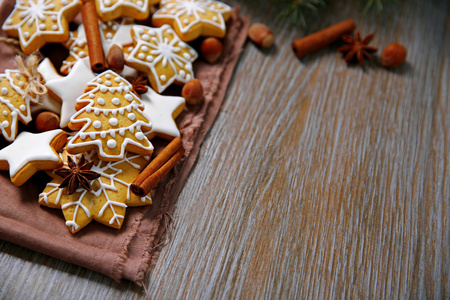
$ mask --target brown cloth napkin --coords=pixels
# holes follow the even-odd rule
[[[35,174],[24,186],[16,187],[10,181],[8,172],[0,171],[0,238],[28,248],[102,273],[116,280],[124,278],[136,282],[145,280],[148,272],[155,263],[159,255],[161,243],[179,194],[186,179],[197,157],[201,143],[217,115],[242,48],[245,42],[249,20],[239,16],[238,10],[234,8],[232,18],[229,23],[228,32],[224,42],[224,54],[218,63],[212,65],[199,61],[194,64],[196,77],[202,82],[205,93],[205,102],[198,106],[187,106],[185,110],[177,119],[186,152],[185,156],[169,175],[159,184],[156,190],[152,191],[153,204],[149,206],[128,208],[122,228],[118,230],[93,222],[73,236],[66,227],[64,218],[61,210],[42,207],[38,204],[38,196],[49,179],[42,173]],[[9,68],[14,68],[14,58],[15,52],[5,45],[0,43],[0,73]],[[14,7],[14,0],[4,0],[0,12],[1,25]],[[155,148],[165,145],[165,141],[155,141]],[[1,30],[0,35],[5,36]]]

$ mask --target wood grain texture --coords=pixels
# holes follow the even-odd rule
[[[263,52],[249,42],[243,52],[222,109],[203,145],[199,158],[179,198],[170,237],[147,283],[151,299],[196,298],[421,298],[450,299],[450,182],[449,178],[450,102],[450,2],[437,0],[429,1],[414,0],[401,2],[380,14],[361,15],[354,2],[333,1],[317,18],[309,31],[314,31],[352,16],[362,33],[376,32],[373,44],[381,49],[395,41],[408,47],[408,64],[389,70],[381,67],[377,60],[367,63],[364,68],[354,65],[347,66],[335,45],[299,60],[292,54],[291,42],[305,34],[285,20],[275,21],[268,5],[241,4],[243,13],[251,15],[253,21],[266,23],[276,35],[276,47]],[[118,284],[106,277],[6,242],[0,242],[0,298],[76,299],[81,298],[140,299],[145,296],[141,288],[129,282]]]

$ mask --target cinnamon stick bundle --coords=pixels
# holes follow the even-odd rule
[[[135,194],[141,197],[146,195],[161,181],[183,156],[185,151],[182,146],[182,142],[180,138],[174,138],[168,145],[161,153],[152,160],[149,164],[133,182],[131,185],[131,191]]]
[[[83,5],[81,11],[85,31],[89,54],[90,63],[92,71],[98,73],[106,69],[106,62],[101,40],[98,21],[98,18],[94,2],[87,0]]]

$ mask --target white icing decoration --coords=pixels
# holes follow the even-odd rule
[[[4,117],[5,116],[9,113],[5,110],[3,112]]]
[[[120,103],[121,103],[119,98],[114,98],[110,101],[115,105],[120,105]]]
[[[101,105],[105,105],[106,102],[105,101],[103,98],[98,98],[97,101],[98,104]]]
[[[135,120],[136,117],[134,113],[130,113],[126,116],[131,120]]]
[[[5,87],[4,86],[1,90],[1,91],[3,95],[7,95],[8,93],[8,89]]]
[[[93,123],[93,127],[97,129],[99,129],[101,126],[101,122],[97,120],[96,119]]]
[[[18,83],[20,87],[23,87],[24,86],[24,82],[22,81],[21,81]]]
[[[115,140],[111,139],[107,141],[107,146],[110,148],[115,148],[117,146],[117,142]]]
[[[137,132],[135,135],[136,139],[141,140],[145,138],[145,135],[141,132]]]
[[[111,74],[107,74],[106,73],[105,78],[109,80],[110,78],[111,80]]]
[[[131,94],[127,94],[123,97],[128,101],[132,101],[133,100],[133,96]]]
[[[109,120],[109,124],[113,126],[117,126],[118,124],[118,119],[116,118],[110,118]]]
[[[26,110],[26,106],[23,104],[22,105],[21,104],[19,108],[21,111],[25,111]]]
[[[194,49],[183,42],[184,48],[179,45],[181,41],[178,36],[174,33],[168,25],[164,25],[159,28],[152,28],[144,26],[137,25],[133,26],[134,38],[137,44],[126,58],[127,63],[132,66],[146,72],[148,77],[153,77],[156,82],[154,88],[158,92],[162,92],[175,81],[185,83],[187,82],[185,76],[179,76],[179,70],[183,70],[187,73],[191,73],[191,78],[194,78],[192,67],[192,63],[198,56]],[[148,35],[149,32],[154,32],[154,36],[150,41],[146,41],[143,37]],[[143,46],[149,49],[146,57],[142,51]],[[188,58],[184,55],[187,51],[192,55]],[[167,76],[165,80],[161,80],[161,75]],[[166,35],[170,33],[170,40]],[[169,78],[167,74],[173,74]],[[163,71],[167,68],[167,72]]]

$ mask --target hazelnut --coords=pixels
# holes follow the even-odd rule
[[[195,105],[200,103],[203,99],[203,88],[201,82],[197,79],[193,79],[189,81],[183,86],[181,94],[188,104]]]
[[[223,51],[223,46],[221,42],[216,38],[212,37],[208,37],[210,38],[207,38],[202,42],[200,47],[200,51],[204,59],[209,63],[213,63],[217,61],[221,55]]]
[[[259,23],[255,23],[249,28],[248,33],[248,37],[257,45],[263,48],[267,48],[271,47],[274,43],[274,36],[273,34],[268,27],[263,24]]]
[[[405,62],[407,54],[407,49],[402,45],[398,43],[393,43],[389,45],[383,50],[383,51],[381,55],[381,64],[386,67],[396,67],[400,65]]]
[[[121,73],[124,68],[125,62],[124,55],[123,51],[121,47],[115,44],[109,49],[106,59],[108,65],[111,70],[117,73]]]
[[[44,112],[39,113],[36,119],[35,123],[36,129],[40,132],[50,131],[51,130],[58,129],[60,124],[60,117],[56,114],[52,112],[48,111],[44,111]]]

